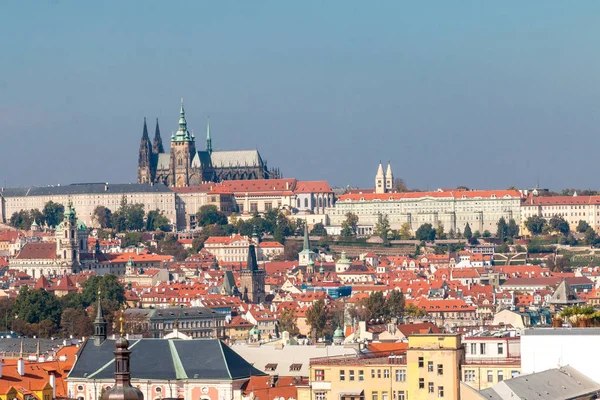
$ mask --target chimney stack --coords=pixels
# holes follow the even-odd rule
[[[24,376],[25,373],[24,368],[25,367],[24,360],[21,356],[18,360],[17,365],[17,369],[18,373],[20,376]]]
[[[49,378],[49,383],[52,388],[53,394],[53,398],[56,398],[56,387],[55,376],[53,372],[51,372]]]

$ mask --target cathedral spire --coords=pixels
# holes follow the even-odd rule
[[[189,132],[187,127],[187,123],[185,115],[185,111],[183,103],[183,97],[181,103],[179,123],[178,129],[174,136],[172,136],[171,141],[182,142],[194,142],[194,138]]]
[[[164,149],[161,136],[160,133],[159,122],[157,117],[156,122],[155,133],[153,143],[153,153],[156,154],[164,153]]]
[[[207,123],[207,127],[206,146],[206,151],[208,152],[209,156],[212,154],[212,141],[210,133],[210,121],[208,118]]]
[[[142,141],[145,141],[143,140],[149,141],[148,129],[147,128],[146,117],[144,117],[143,133],[142,137]]]

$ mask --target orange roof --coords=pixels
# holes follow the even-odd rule
[[[525,206],[531,205],[536,206],[567,205],[597,204],[600,204],[600,196],[529,196],[527,200],[522,204]]]
[[[368,344],[368,350],[372,352],[386,352],[403,353],[407,350],[408,346],[408,342],[400,342],[390,343],[384,342],[380,343],[372,342]]]
[[[437,192],[415,192],[393,193],[386,193],[380,194],[372,193],[346,194],[339,196],[339,201],[368,201],[379,200],[383,201],[392,200],[392,201],[425,198],[451,198],[458,199],[465,198],[469,199],[482,198],[502,198],[506,197],[513,198],[521,198],[520,192],[513,190],[479,190],[475,191],[459,191]]]
[[[147,254],[138,254],[134,252],[126,252],[124,253],[105,253],[106,258],[113,263],[125,263],[131,258],[134,263],[149,262],[162,262],[173,261],[174,257],[169,255]]]

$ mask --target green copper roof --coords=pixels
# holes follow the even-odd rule
[[[183,98],[182,100],[180,111],[179,126],[178,131],[171,136],[171,141],[186,142],[194,141],[193,135],[189,132],[187,128],[187,124],[183,102]]]
[[[333,337],[337,339],[338,338],[344,338],[344,334],[341,328],[338,326],[334,333]]]

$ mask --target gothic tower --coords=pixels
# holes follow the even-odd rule
[[[152,152],[153,154],[157,154],[164,153],[164,149],[161,136],[160,133],[158,118],[156,120],[155,135],[153,141]]]
[[[143,133],[140,145],[138,163],[138,183],[150,183],[152,180],[152,174],[151,170],[152,162],[152,148],[148,134],[147,126],[146,122],[146,118],[144,118]]]
[[[381,163],[380,161],[375,179],[375,193],[379,194],[381,193],[385,193],[385,178],[383,168]]]
[[[195,138],[188,130],[182,98],[178,131],[171,136],[171,158],[170,162],[171,168],[171,186],[182,187],[189,185],[189,178],[192,158],[196,152],[195,145]]]
[[[263,269],[259,269],[257,264],[255,246],[250,243],[248,251],[248,255],[246,268],[240,271],[242,292],[247,299],[243,299],[251,303],[259,304],[265,301],[265,272]]]
[[[389,161],[388,164],[385,176],[385,188],[386,192],[392,192],[393,190],[393,175],[392,171],[391,164]]]

